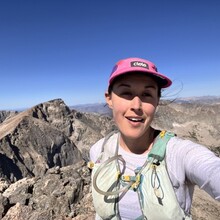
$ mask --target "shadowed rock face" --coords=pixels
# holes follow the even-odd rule
[[[1,118],[2,122],[0,126],[0,176],[12,182],[14,182],[24,177],[43,176],[47,169],[57,166],[63,167],[77,162],[83,158],[88,158],[88,153],[90,146],[107,133],[114,128],[113,124],[110,118],[104,116],[100,116],[96,114],[83,114],[74,110],[70,110],[61,99],[56,99],[35,106],[25,111],[15,114],[4,112]]]
[[[79,151],[76,147],[64,133],[51,126],[50,125],[39,120],[31,117],[25,116],[19,123],[14,130],[14,131],[4,137],[0,141],[1,150],[0,157],[0,166],[3,174],[9,179],[13,182],[27,176],[41,176],[45,173],[47,169],[55,166],[59,166],[61,167],[69,165],[80,160],[81,159],[81,155]]]
[[[55,106],[51,103],[42,104],[24,112],[18,114],[5,120],[0,126],[0,162],[1,176],[13,182],[25,177],[40,176],[44,175],[47,169],[55,166],[59,166],[61,167],[69,165],[82,159],[80,151],[76,147],[74,143],[70,140],[63,130],[70,126],[71,121],[62,120],[66,113],[68,119],[68,112],[66,109],[62,107],[63,102],[55,101]],[[60,102],[61,106],[60,111],[56,109],[58,102]],[[54,120],[50,119],[54,114]],[[59,121],[55,119],[60,116]],[[56,128],[60,125],[61,129]],[[52,107],[53,111],[49,112]]]
[[[85,162],[88,158],[88,152],[90,148],[94,143],[112,130],[116,129],[111,117],[92,113],[84,113],[69,109],[61,99],[58,99],[42,103],[22,112],[8,112],[0,113],[0,219],[7,220],[35,220],[50,219],[59,220],[63,219],[68,220],[75,219],[94,219],[94,209],[92,204],[90,171],[88,169]],[[207,105],[183,103],[184,104],[171,103],[170,105],[160,105],[153,124],[156,128],[173,131],[179,136],[189,138],[200,143],[204,144],[217,153],[220,146],[219,138],[220,122],[218,116],[220,112],[220,105]],[[216,220],[220,215],[220,204],[216,202],[206,194],[196,189],[192,210],[194,219],[202,220],[203,219]]]

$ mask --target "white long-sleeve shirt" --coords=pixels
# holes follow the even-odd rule
[[[168,172],[178,201],[180,205],[185,212],[190,213],[190,210],[192,202],[192,197],[195,185],[197,185],[204,190],[214,198],[220,201],[220,158],[204,146],[200,145],[188,140],[184,140],[177,137],[172,137],[167,145],[165,158]],[[122,219],[134,219],[141,215],[137,193],[129,190],[120,202],[119,207],[120,215]],[[134,173],[135,168],[142,166],[146,160],[146,154],[140,155],[127,152],[119,146],[119,150],[118,154],[122,155],[122,156],[126,162],[126,168],[125,172],[130,174]],[[95,162],[100,155],[104,137],[91,147],[90,152],[90,159]]]

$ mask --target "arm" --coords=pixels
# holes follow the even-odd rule
[[[192,143],[194,145],[188,153],[186,154],[185,159],[185,165],[186,175],[189,180],[197,185],[202,189],[204,190],[215,199],[220,201],[220,158],[216,156],[215,155],[214,153],[207,148],[203,146],[194,144]]]
[[[214,155],[214,153],[204,146],[194,143],[191,141],[181,139],[176,137],[172,138],[168,144],[167,152],[167,156],[170,163],[169,169],[178,181],[183,183],[188,181],[193,184],[197,185],[215,199],[220,201],[220,158]]]

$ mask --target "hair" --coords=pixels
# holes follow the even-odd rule
[[[146,75],[150,77],[157,83],[158,87],[158,97],[161,98],[162,94],[162,88],[159,81],[158,81],[157,77],[155,77],[150,75]],[[116,81],[117,80],[125,76],[123,75],[119,75],[121,76],[117,76],[109,86],[108,89],[108,93],[111,94],[113,89],[114,84]],[[143,74],[142,72],[132,72],[134,73]]]

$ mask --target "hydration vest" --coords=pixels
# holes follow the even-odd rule
[[[95,163],[89,162],[89,167],[92,168],[92,191],[93,203],[97,214],[103,219],[115,219],[113,220],[121,219],[119,211],[119,204],[120,196],[127,192],[129,190],[134,190],[138,195],[142,215],[135,220],[145,219],[150,220],[190,220],[191,216],[185,212],[180,206],[177,200],[172,184],[168,175],[164,158],[166,150],[166,146],[168,142],[174,135],[173,133],[162,131],[157,137],[149,153],[143,166],[135,170],[135,176],[126,175],[124,174],[125,162],[122,156],[118,154],[120,133],[107,135],[102,146],[102,150],[100,155]]]

